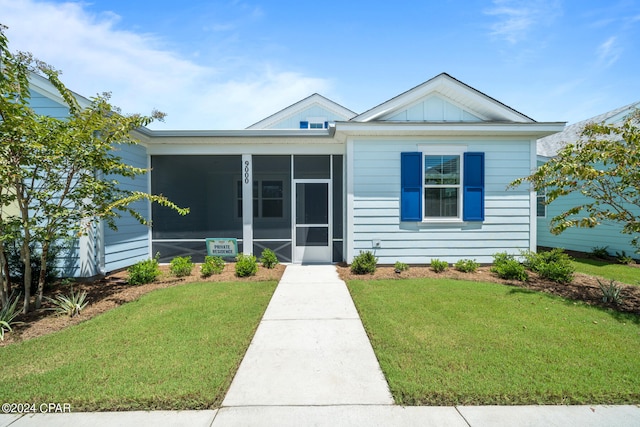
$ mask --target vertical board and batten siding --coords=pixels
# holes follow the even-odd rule
[[[275,129],[300,129],[300,121],[308,121],[309,118],[324,118],[325,121],[332,122],[344,120],[344,117],[319,106],[315,105],[298,113],[291,116],[286,119],[271,126],[268,128]]]
[[[587,198],[580,194],[573,194],[562,196],[546,206],[546,217],[537,219],[538,227],[537,235],[538,239],[538,245],[541,246],[586,252],[592,252],[594,248],[607,246],[607,250],[610,255],[623,252],[638,259],[638,254],[633,253],[638,249],[630,245],[634,235],[621,233],[622,225],[610,222],[605,222],[593,228],[570,228],[557,235],[553,235],[550,231],[550,223],[552,218],[578,205],[586,202]]]
[[[506,187],[512,180],[529,174],[531,169],[529,141],[485,140],[398,140],[364,139],[354,141],[353,170],[353,224],[354,256],[361,251],[373,249],[373,240],[380,240],[380,248],[374,250],[381,264],[392,264],[399,261],[415,264],[428,264],[433,257],[452,262],[466,258],[474,259],[482,263],[491,263],[493,253],[504,251],[515,254],[530,248],[530,192],[522,188],[507,191]],[[402,152],[414,152],[427,144],[452,146],[461,145],[466,146],[466,152],[485,152],[485,221],[470,221],[454,224],[434,224],[400,221],[400,199],[401,181],[400,158]]]
[[[117,231],[104,226],[104,251],[105,263],[104,267],[107,272],[125,268],[139,261],[150,258],[149,239],[149,228],[141,224],[128,214],[123,214],[121,218],[116,219]],[[114,147],[114,154],[122,159],[126,163],[135,167],[148,168],[146,147],[139,145],[121,145]],[[148,192],[148,174],[129,178],[117,177],[123,190]],[[145,218],[149,218],[149,203],[145,200],[136,202],[130,206]]]

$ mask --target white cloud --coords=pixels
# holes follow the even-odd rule
[[[606,67],[613,65],[619,58],[622,52],[622,49],[617,42],[617,36],[610,36],[606,41],[599,45],[597,51],[598,55],[599,63],[604,65]]]
[[[512,44],[516,44],[527,38],[530,32],[534,30],[537,26],[550,24],[560,12],[560,7],[557,0],[494,0],[492,8],[485,11],[485,14],[498,18],[491,26],[491,35],[497,38],[505,40]]]
[[[28,51],[63,72],[62,79],[69,88],[88,97],[104,91],[112,91],[112,102],[126,113],[137,112],[147,114],[156,108],[167,113],[166,123],[152,124],[151,128],[227,129],[245,127],[314,92],[329,89],[329,83],[325,80],[287,71],[274,70],[267,65],[250,64],[251,72],[236,69],[228,71],[198,64],[180,54],[165,47],[165,40],[156,35],[116,29],[119,18],[115,13],[93,14],[84,9],[82,3],[54,3],[32,0],[0,0],[0,23],[10,26],[7,32],[11,50]],[[259,8],[252,13],[261,13]]]

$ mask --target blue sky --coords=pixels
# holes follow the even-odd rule
[[[0,23],[10,26],[7,32],[12,50],[29,51],[63,72],[62,79],[69,88],[87,97],[105,91],[112,91],[112,101],[126,113],[149,113],[155,108],[168,113],[165,123],[153,123],[151,129],[241,129],[317,91],[359,114],[439,74],[443,71],[538,121],[579,121],[630,103],[640,101],[640,0],[529,0],[407,1],[399,2],[343,1],[306,2],[292,1],[156,1],[88,0],[84,1],[0,0]]]

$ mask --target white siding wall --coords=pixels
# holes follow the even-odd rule
[[[527,250],[530,244],[530,196],[527,190],[519,189],[506,191],[506,187],[512,180],[530,174],[530,141],[484,140],[480,141],[464,140],[404,140],[363,139],[354,141],[353,198],[354,212],[353,216],[354,256],[364,250],[373,250],[373,239],[382,241],[380,247],[374,251],[381,264],[392,264],[397,261],[415,264],[428,264],[433,257],[452,262],[465,258],[475,259],[482,263],[491,263],[493,253],[502,251],[517,254],[520,249]],[[419,151],[418,144],[451,145],[467,145],[467,151],[485,152],[485,221],[451,225],[408,222],[400,222],[400,152]]]
[[[123,214],[121,218],[116,221],[118,230],[114,231],[105,226],[104,233],[104,253],[105,263],[104,268],[108,272],[127,267],[138,261],[149,258],[150,254],[149,243],[149,229],[127,214]],[[140,145],[130,146],[125,145],[116,147],[115,153],[126,163],[136,167],[147,168],[147,155],[145,147]],[[126,178],[119,178],[122,189],[148,192],[148,177],[145,173],[132,179]],[[149,218],[149,204],[145,201],[139,201],[132,205],[136,210],[146,218]]]

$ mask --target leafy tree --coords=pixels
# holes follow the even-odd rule
[[[123,115],[109,103],[109,93],[95,96],[87,108],[81,108],[76,98],[59,79],[59,72],[26,54],[13,55],[8,51],[6,39],[0,26],[0,54],[2,58],[0,81],[2,100],[0,104],[0,141],[2,145],[0,161],[0,205],[17,204],[20,214],[0,216],[0,242],[10,239],[21,239],[21,256],[25,261],[30,259],[29,243],[38,242],[41,250],[41,267],[36,294],[35,307],[40,308],[46,273],[46,260],[51,244],[58,240],[76,237],[86,232],[92,221],[103,220],[112,228],[116,227],[116,219],[123,213],[129,213],[144,225],[148,221],[131,207],[131,203],[144,199],[170,207],[185,215],[189,210],[180,208],[164,197],[140,192],[122,190],[118,180],[145,174],[147,170],[126,164],[117,154],[118,147],[138,143],[130,132],[164,116],[156,111],[151,116]],[[69,117],[63,120],[36,114],[29,106],[28,73],[37,73],[46,78],[59,92],[69,109]],[[31,267],[29,262],[25,262],[23,312],[29,311],[30,299]]]
[[[513,181],[509,186],[514,187],[526,181],[530,182],[537,191],[546,191],[547,204],[560,197],[575,193],[586,196],[583,202],[556,216],[551,219],[551,233],[558,234],[570,227],[594,227],[604,221],[611,221],[619,223],[623,226],[622,232],[632,236],[632,244],[640,249],[640,111],[637,110],[620,123],[590,123],[585,126],[578,141],[574,144],[568,144],[553,158],[543,165],[533,175]]]

